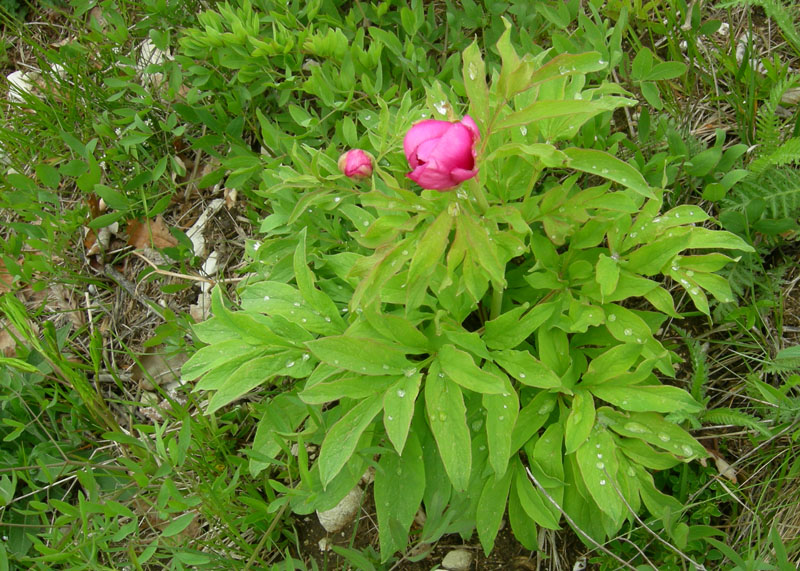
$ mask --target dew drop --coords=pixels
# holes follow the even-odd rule
[[[326,317],[324,318],[326,322],[330,323],[331,322],[331,318],[330,317]]]
[[[253,250],[256,251],[259,249],[261,244],[257,243],[254,243],[253,246]]]
[[[668,434],[661,432],[663,433],[658,433],[658,438],[663,442],[669,442],[671,438],[670,437]]]
[[[265,295],[263,299],[264,301],[268,301],[270,300],[270,296],[266,295]]]
[[[600,449],[601,448],[601,444],[597,443],[595,446],[596,449]]]
[[[601,453],[599,453],[596,455],[598,459],[602,459],[603,458],[603,454]]]
[[[486,447],[482,445],[479,448],[480,451],[482,451],[486,450]]]
[[[414,368],[408,368],[404,373],[404,374],[406,377],[410,377],[414,375],[416,373],[416,369]]]
[[[628,422],[624,424],[624,429],[630,432],[640,434],[645,434],[651,431],[645,426],[639,423],[635,422]]]
[[[364,118],[365,120],[369,120],[371,119],[371,115],[367,114],[369,115],[365,115]]]
[[[504,420],[504,416],[499,416],[498,419],[499,421],[503,421]]]
[[[383,370],[389,370],[390,367],[386,364],[383,364],[382,367]]]
[[[626,400],[622,400],[621,404],[624,406],[628,404],[628,401]]]
[[[561,207],[557,210],[561,213],[564,213],[566,211],[565,207]]]
[[[606,485],[606,480],[603,479],[599,481],[599,484],[602,486]]]
[[[597,468],[601,470],[602,470],[606,467],[605,466],[603,462],[597,462],[596,465]]]
[[[616,321],[617,318],[615,314],[612,314],[608,316],[608,321],[612,322]]]
[[[475,79],[477,75],[477,67],[475,63],[471,61],[468,67],[468,74],[471,80],[475,80]]]
[[[408,250],[403,250],[402,253],[403,256],[407,256],[409,254]]]
[[[369,225],[369,221],[364,221],[363,225],[364,227],[368,227]]]
[[[632,477],[636,476],[636,472],[632,467],[628,467],[627,472],[628,476]]]
[[[445,377],[444,373],[440,372],[439,374],[438,372],[438,376],[439,378],[443,378]]]
[[[553,407],[553,403],[546,403],[542,405],[538,411],[538,414],[543,415],[550,413]]]
[[[302,323],[306,323],[307,321],[307,319],[306,318],[302,318],[301,321]]]
[[[680,214],[679,213],[675,213],[675,218],[677,218],[675,219],[680,218]]]
[[[632,232],[630,235],[631,238],[636,238],[637,234],[636,232]]]
[[[682,452],[687,456],[692,456],[693,454],[693,450],[687,445],[682,445],[681,448]]]
[[[691,291],[691,294],[696,296],[700,294],[700,293],[699,289],[696,288]]]
[[[306,353],[305,352],[302,356],[302,360],[305,361],[309,360],[310,358],[310,354]]]
[[[406,392],[402,389],[398,389],[396,395],[400,398],[404,398],[406,394]]]
[[[654,223],[658,223],[661,222],[662,219],[660,217],[656,217],[653,221]]]
[[[523,136],[526,136],[528,131],[527,132],[527,127],[523,125],[523,126],[520,127],[520,131]]]
[[[624,331],[624,335],[627,336],[633,335],[632,334],[632,330],[628,328],[627,327]]]
[[[519,377],[520,379],[524,379],[526,378],[526,374],[521,372],[520,374],[519,372]]]
[[[481,428],[483,424],[481,420],[475,420],[471,425],[472,431],[477,432]]]
[[[443,422],[447,420],[447,415],[445,412],[441,411],[440,411],[438,416],[439,420]]]
[[[447,104],[448,103],[444,100],[434,104],[434,107],[439,114],[444,115],[446,114]]]
[[[503,407],[505,409],[509,408],[508,407],[508,406],[504,404]]]
[[[686,275],[690,277],[692,277],[694,274],[695,273],[691,270],[687,270]]]
[[[339,360],[337,359],[335,359],[334,362],[335,365],[338,365],[339,364]]]
[[[609,172],[610,171],[606,168],[603,168],[601,171],[602,174],[608,174]]]
[[[286,362],[285,365],[286,368],[290,368],[294,366],[295,364],[295,362],[291,360],[290,360]]]
[[[622,177],[621,180],[622,183],[627,183],[627,179],[626,177]]]
[[[679,271],[680,268],[678,266],[674,265],[672,266],[671,267],[672,271],[676,272]]]
[[[302,304],[299,302],[295,302],[293,303],[294,307],[301,307]]]
[[[392,416],[388,416],[387,419],[388,421],[392,421],[393,419],[393,417]]]
[[[558,70],[560,74],[565,74],[569,71],[567,67],[565,66],[559,66]]]

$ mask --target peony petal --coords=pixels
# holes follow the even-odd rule
[[[473,139],[473,143],[480,139],[480,133],[477,125],[473,119],[469,115],[465,115],[461,120],[461,124],[467,128],[471,132]]]
[[[424,189],[439,190],[448,190],[455,187],[458,183],[452,180],[448,172],[437,169],[434,165],[422,165],[406,175]]]
[[[470,170],[474,167],[475,157],[473,146],[474,142],[471,131],[466,127],[458,123],[451,125],[450,129],[439,139],[435,149],[428,154],[428,161],[435,161],[441,170],[448,171],[456,168]]]
[[[478,169],[467,170],[463,169],[453,169],[450,173],[450,177],[458,184],[473,177],[477,175]]]
[[[407,160],[411,163],[417,152],[418,147],[427,140],[438,139],[450,128],[452,124],[446,121],[428,119],[417,123],[411,127],[404,137],[403,144],[404,150]]]

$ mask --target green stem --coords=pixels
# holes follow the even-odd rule
[[[503,298],[503,293],[504,291],[502,286],[498,288],[496,284],[492,284],[492,296],[490,310],[490,320],[493,320],[499,316],[501,310]]]

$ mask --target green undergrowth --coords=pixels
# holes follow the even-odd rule
[[[53,27],[5,18],[4,39],[21,43],[21,55],[3,54],[4,66],[31,71],[32,88],[4,100],[0,249],[3,328],[11,340],[0,364],[0,528],[0,569],[298,569],[319,566],[300,543],[297,521],[336,505],[369,471],[376,529],[360,551],[354,536],[321,566],[386,569],[424,557],[427,547],[459,535],[490,553],[504,521],[525,552],[541,557],[539,530],[570,530],[599,569],[795,569],[798,550],[792,519],[799,413],[796,338],[781,333],[800,322],[784,295],[796,280],[798,197],[798,111],[784,97],[798,87],[799,44],[784,2],[585,2],[364,2],[240,0],[216,3],[161,0],[86,2],[35,8]],[[242,217],[254,230],[235,263],[238,279],[213,288],[211,319],[189,326],[190,318],[153,305],[159,321],[140,336],[189,354],[177,393],[157,388],[156,420],[142,415],[141,393],[117,367],[140,359],[123,339],[108,340],[106,302],[55,310],[46,295],[58,283],[88,300],[114,291],[108,272],[133,260],[126,246],[85,256],[90,231],[165,218],[174,241],[159,271],[194,276],[203,264],[185,233],[185,210],[236,190]],[[459,120],[467,113],[476,120],[478,177],[449,192],[422,191],[406,177],[403,135],[419,119]],[[336,159],[348,148],[368,149],[376,159],[374,176],[358,184],[339,174]],[[741,35],[719,33],[723,24],[750,35],[742,61],[735,56]],[[754,39],[772,23],[778,48],[771,51]],[[162,276],[147,269],[127,280],[159,284]],[[191,287],[162,284],[164,295]]]

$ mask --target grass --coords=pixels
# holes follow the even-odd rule
[[[665,517],[633,519],[600,549],[582,545],[572,530],[543,534],[539,551],[524,550],[510,538],[484,562],[510,566],[517,555],[555,570],[585,553],[594,568],[709,569],[796,569],[800,559],[797,528],[798,340],[800,321],[797,228],[800,197],[792,139],[798,136],[798,106],[781,102],[797,85],[800,51],[790,8],[780,2],[727,2],[724,7],[681,2],[551,2],[523,8],[519,3],[444,2],[297,2],[288,7],[264,0],[252,3],[269,22],[254,21],[252,6],[149,0],[94,3],[76,2],[37,6],[23,19],[21,5],[6,6],[0,56],[5,75],[17,70],[31,73],[31,92],[4,96],[1,133],[4,188],[0,191],[0,291],[2,298],[0,385],[0,569],[182,569],[431,568],[449,546],[462,543],[455,535],[380,564],[372,507],[364,503],[362,522],[334,554],[304,542],[313,535],[292,491],[318,453],[320,442],[305,442],[273,461],[251,450],[266,401],[291,383],[259,391],[206,416],[203,392],[193,392],[175,370],[201,343],[191,325],[208,316],[207,280],[225,285],[230,293],[269,257],[283,254],[255,237],[274,221],[263,207],[287,158],[305,162],[304,147],[321,150],[334,162],[339,148],[361,144],[381,111],[375,98],[408,108],[424,101],[426,86],[448,90],[460,73],[460,54],[476,36],[490,66],[500,64],[494,46],[504,28],[501,17],[516,23],[511,39],[519,52],[597,50],[614,68],[608,80],[617,80],[643,103],[584,128],[583,139],[623,155],[654,185],[666,187],[669,204],[700,204],[755,247],[728,275],[739,302],[712,306],[713,323],[695,314],[662,335],[687,358],[677,376],[709,410],[686,423],[717,459],[656,472],[656,485],[679,500],[682,509]],[[196,249],[188,230],[214,199],[224,200],[203,231],[206,246]],[[743,59],[735,55],[741,37],[753,37]],[[254,458],[270,467],[254,477],[249,468]],[[655,74],[655,64],[680,62]],[[215,251],[217,270],[206,262]]]

